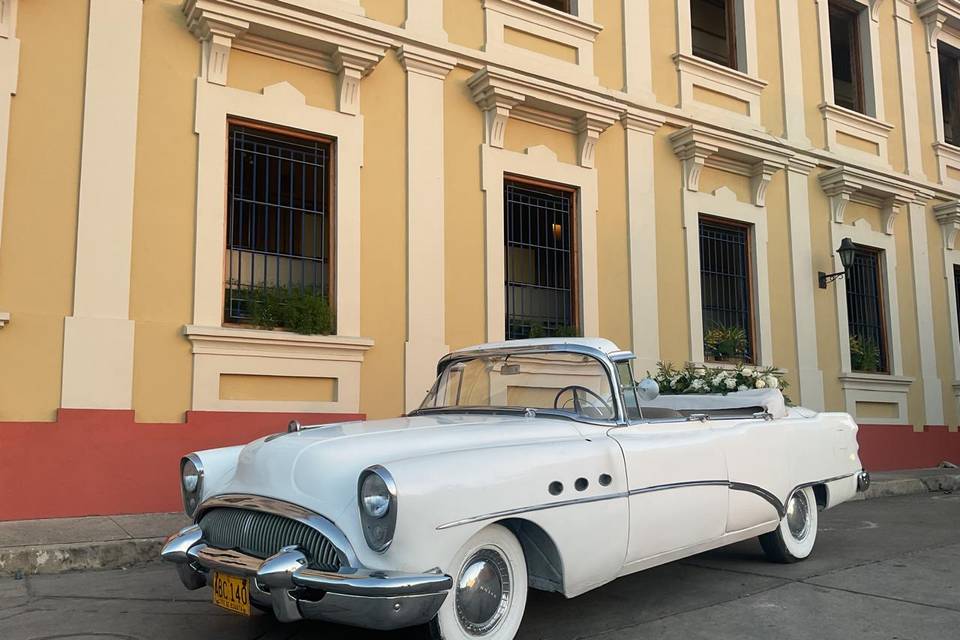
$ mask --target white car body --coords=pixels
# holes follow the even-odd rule
[[[857,453],[856,425],[847,413],[815,413],[797,408],[730,419],[691,417],[628,421],[622,397],[617,396],[615,417],[608,421],[559,418],[530,411],[505,415],[468,411],[418,415],[385,420],[323,425],[267,437],[243,446],[192,453],[202,469],[197,520],[210,505],[223,505],[225,500],[257,508],[253,495],[295,506],[329,521],[350,547],[348,573],[451,578],[432,592],[432,601],[415,615],[390,617],[386,606],[362,617],[273,604],[280,619],[315,617],[380,629],[421,623],[433,616],[457,576],[451,562],[461,548],[486,527],[498,522],[516,535],[525,552],[529,586],[575,596],[630,573],[776,530],[784,518],[788,498],[801,487],[813,487],[820,508],[830,508],[851,498],[865,479]],[[366,543],[358,497],[358,477],[374,464],[388,471],[393,481],[395,530],[388,548],[380,553]],[[598,360],[614,378],[617,364],[633,357],[604,339],[546,339],[484,345],[450,354],[439,368],[479,353],[575,350]],[[204,544],[197,529],[171,537],[163,556],[180,564],[185,584],[194,588],[207,582],[197,576],[211,567],[189,549]],[[259,560],[246,559],[245,575],[257,575]],[[554,496],[552,483],[562,483],[563,490]],[[358,590],[351,602],[372,594]]]

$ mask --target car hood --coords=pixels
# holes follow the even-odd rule
[[[234,473],[211,486],[211,496],[234,493],[260,495],[295,503],[336,521],[355,513],[358,478],[363,469],[376,464],[390,468],[390,462],[447,452],[583,438],[575,423],[559,419],[451,414],[341,423],[304,428],[298,432],[274,435],[252,442],[241,450]],[[403,487],[398,485],[398,494],[403,497]]]

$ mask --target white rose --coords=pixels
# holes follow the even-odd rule
[[[755,381],[755,386],[758,390],[759,389],[765,388],[767,386],[763,379],[759,379]]]
[[[745,376],[751,376],[754,374],[754,370],[752,368],[746,367],[742,370],[742,374]]]
[[[725,383],[727,388],[731,390],[736,388],[737,384],[735,379],[730,378],[725,381]]]
[[[698,368],[694,370],[694,374],[701,377],[705,375],[706,374],[706,370],[702,368]]]
[[[779,381],[774,375],[769,375],[765,377],[766,386],[772,389],[779,389]]]
[[[738,391],[747,391],[749,388],[745,385],[739,385],[737,388]]]

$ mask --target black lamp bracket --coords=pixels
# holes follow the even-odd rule
[[[846,272],[844,271],[828,274],[824,272],[820,271],[818,274],[819,288],[826,289],[828,284],[844,276]]]

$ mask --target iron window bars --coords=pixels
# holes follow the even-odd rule
[[[575,190],[516,178],[506,179],[504,184],[506,339],[578,335],[576,269]]]
[[[853,263],[846,273],[846,294],[849,336],[860,343],[861,348],[874,348],[876,352],[876,372],[888,372],[888,359],[883,294],[881,282],[881,251],[873,248],[858,246]]]
[[[704,333],[716,328],[738,328],[743,330],[746,340],[745,352],[741,356],[746,363],[754,360],[754,343],[751,266],[750,226],[704,217],[700,218],[699,231],[701,290],[701,308]]]
[[[332,300],[331,186],[333,142],[321,138],[263,128],[246,123],[231,122],[229,126],[228,165],[228,211],[226,251],[225,322],[248,322],[251,292],[258,288],[282,288],[295,289]]]

